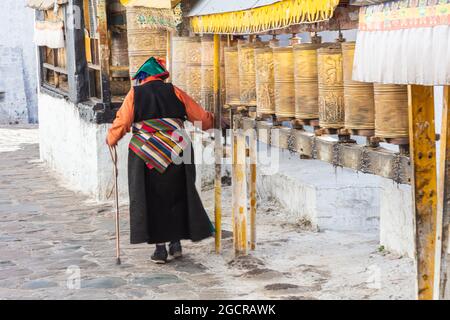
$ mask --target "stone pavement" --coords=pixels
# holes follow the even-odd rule
[[[377,234],[351,234],[309,231],[306,226],[287,218],[278,205],[269,201],[260,204],[258,215],[258,249],[247,257],[235,259],[232,254],[232,242],[229,232],[225,232],[222,255],[213,254],[213,238],[199,243],[184,242],[185,256],[164,266],[152,264],[149,258],[152,248],[147,245],[129,245],[128,240],[128,212],[126,206],[121,208],[122,266],[115,266],[114,220],[112,203],[101,204],[90,201],[87,197],[64,188],[59,180],[40,162],[36,127],[26,128],[0,127],[0,299],[273,299],[379,299],[413,298],[413,268],[410,260],[385,253],[377,247]],[[230,195],[229,188],[224,189],[224,228],[229,230]],[[213,196],[211,190],[204,193],[205,206],[211,212]]]

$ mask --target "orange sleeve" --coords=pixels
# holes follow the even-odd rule
[[[132,88],[127,95],[121,107],[117,112],[116,117],[113,123],[111,128],[109,130],[107,138],[108,145],[112,146],[117,144],[120,139],[128,132],[130,131],[134,118],[134,89]]]
[[[205,110],[192,98],[186,93],[174,85],[175,92],[177,96],[180,100],[185,106],[187,117],[190,122],[195,123],[201,122],[201,130],[207,130],[213,128],[214,124],[214,114]]]

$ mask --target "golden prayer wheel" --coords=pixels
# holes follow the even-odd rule
[[[214,81],[214,42],[212,37],[207,36],[203,36],[201,42],[201,104],[206,110],[210,111],[214,111],[214,93],[213,89]]]
[[[273,52],[272,48],[268,47],[264,47],[262,48],[258,48],[254,50],[255,55],[256,85],[257,114],[259,116],[265,114],[275,114],[274,89],[274,75]]]
[[[187,76],[186,71],[186,45],[189,38],[185,37],[173,37],[172,40],[172,76],[171,74],[172,83],[184,91],[186,91]]]
[[[355,81],[352,80],[354,55],[355,49],[355,42],[345,42],[341,44],[342,46],[343,62],[344,92],[345,114],[345,129],[362,130],[373,130],[375,125],[375,117],[373,85],[374,84]]]
[[[112,77],[129,77],[129,66],[128,45],[127,32],[121,32],[119,33],[112,33],[111,40],[111,66],[114,67],[118,67],[116,71],[112,68],[111,73]]]
[[[374,84],[375,116],[375,136],[382,138],[406,138],[409,136],[408,117],[408,93],[406,85],[396,85]]]
[[[166,59],[167,51],[167,32],[163,29],[156,29],[150,26],[146,25],[143,26],[139,24],[139,17],[143,15],[153,15],[153,9],[144,7],[131,7],[126,9],[128,37],[128,47],[130,71],[130,75],[133,76],[139,68],[149,57],[154,56],[160,58]]]
[[[238,49],[235,45],[232,47],[225,47],[224,52],[225,74],[226,100],[225,101],[226,105],[232,106],[236,105],[240,105],[239,73]]]
[[[324,128],[336,129],[343,128],[345,119],[344,104],[344,90],[343,75],[342,52],[340,43],[335,43],[318,49],[318,73],[319,95],[319,118],[320,126]]]
[[[292,119],[295,115],[295,96],[294,73],[294,64],[293,51],[292,47],[275,47],[273,50],[274,76],[274,92],[275,112],[276,116],[282,118],[287,117]]]
[[[201,41],[199,37],[193,37],[188,40],[186,44],[186,68],[187,78],[186,87],[186,91],[196,102],[201,103]]]
[[[318,80],[317,55],[317,49],[320,48],[321,44],[311,43],[307,43],[303,44],[297,44],[293,46],[294,62],[295,96],[295,117],[298,119],[319,119],[319,103]]]
[[[256,83],[255,64],[254,49],[262,44],[259,43],[239,43],[238,46],[238,56],[239,78],[240,102],[241,105],[250,106],[256,106]]]

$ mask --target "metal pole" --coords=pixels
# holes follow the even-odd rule
[[[409,103],[409,126],[411,163],[413,171],[412,178],[412,185],[414,204],[414,213],[416,256],[417,278],[417,298],[421,300],[429,300],[433,298],[436,236],[437,208],[437,172],[436,159],[434,105],[433,86],[426,86],[413,85],[408,87]]]
[[[214,80],[213,87],[214,97],[215,131],[214,135],[215,141],[215,228],[216,232],[215,237],[215,249],[216,253],[220,253],[221,249],[222,223],[222,192],[221,188],[222,168],[221,161],[222,163],[223,152],[221,140],[222,135],[221,120],[222,111],[220,101],[221,101],[220,92],[221,79],[220,78],[220,35],[214,34]]]

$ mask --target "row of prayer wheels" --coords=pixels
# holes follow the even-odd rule
[[[261,41],[253,42],[238,42],[237,46],[226,47],[224,51],[226,96],[225,103],[231,106],[257,106],[257,116],[274,115],[279,119],[319,120],[320,127],[328,129],[347,129],[387,139],[408,138],[408,99],[407,86],[364,83],[352,80],[353,62],[355,42],[317,43],[294,44],[288,47],[273,47]]]
[[[202,37],[173,37],[172,42],[173,49],[172,62],[172,83],[176,85],[190,95],[193,99],[201,104],[207,111],[214,111],[213,87],[214,75],[214,43],[212,37],[204,36]],[[221,79],[225,78],[224,60],[223,49],[220,56],[221,68]],[[222,83],[221,89],[222,105],[225,103],[225,83]],[[225,43],[221,43],[221,48],[225,47]]]

